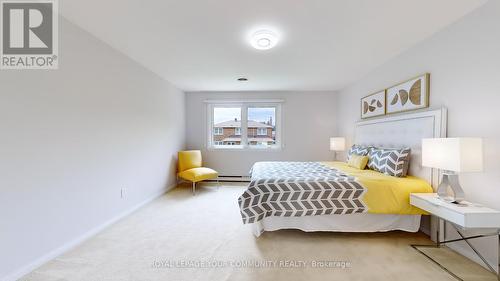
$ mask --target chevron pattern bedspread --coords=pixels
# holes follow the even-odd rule
[[[349,214],[366,212],[367,208],[361,198],[366,191],[364,187],[352,177],[318,162],[256,162],[252,168],[251,173],[251,181],[248,188],[238,199],[242,218],[245,224],[257,222],[266,217],[273,216],[294,217],[334,214]]]

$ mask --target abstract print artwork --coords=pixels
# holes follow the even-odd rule
[[[382,115],[386,115],[385,114],[386,99],[385,90],[378,92],[368,96],[361,99],[361,118],[366,118],[378,116]]]
[[[412,79],[387,89],[387,110],[387,114],[425,108],[429,106],[429,90],[430,74],[425,74],[423,75]]]

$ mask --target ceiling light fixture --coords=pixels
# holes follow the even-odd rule
[[[244,77],[239,78],[237,80],[241,82],[249,81],[248,80],[248,79]]]
[[[252,35],[250,44],[256,49],[261,50],[267,50],[272,48],[276,46],[278,42],[278,37],[276,33],[272,31],[268,30],[259,30]]]

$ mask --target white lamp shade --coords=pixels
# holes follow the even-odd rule
[[[344,151],[345,149],[345,138],[341,137],[332,137],[334,138],[330,138],[330,150],[333,151]]]
[[[457,172],[479,172],[483,170],[483,159],[482,138],[434,138],[432,139],[423,139],[422,144],[422,165],[428,167]]]

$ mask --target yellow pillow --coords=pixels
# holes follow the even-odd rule
[[[348,162],[348,166],[362,170],[364,170],[369,160],[369,157],[367,156],[363,156],[352,154],[351,157]]]

